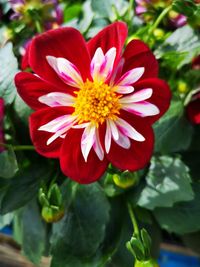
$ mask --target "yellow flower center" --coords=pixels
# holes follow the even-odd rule
[[[119,99],[121,96],[114,92],[114,88],[104,83],[94,82],[87,80],[79,91],[75,92],[77,95],[74,106],[76,111],[72,114],[78,116],[78,124],[85,122],[91,122],[98,126],[98,125],[103,123],[106,119],[110,119],[114,120],[118,117],[116,115],[118,114],[122,104],[119,103]]]

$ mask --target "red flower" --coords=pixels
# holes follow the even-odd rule
[[[0,98],[0,143],[4,143],[4,136],[3,127],[4,111],[4,102],[3,98]],[[4,151],[4,147],[0,146],[0,152]]]
[[[151,125],[168,109],[171,95],[168,85],[163,81],[157,78],[158,70],[158,64],[153,54],[145,44],[138,40],[130,41],[122,55],[122,50],[127,34],[127,26],[122,22],[116,22],[105,28],[87,43],[76,29],[70,28],[62,28],[50,31],[34,38],[29,49],[29,64],[36,75],[30,73],[22,72],[16,75],[15,81],[19,94],[29,106],[36,110],[30,117],[30,132],[33,143],[37,151],[42,155],[53,158],[60,158],[61,168],[64,174],[81,183],[90,183],[99,179],[105,171],[110,162],[119,169],[133,171],[142,168],[149,162],[153,149],[154,137]]]
[[[198,93],[194,95],[191,102],[188,105],[186,109],[187,114],[190,121],[195,124],[200,124],[200,93]]]

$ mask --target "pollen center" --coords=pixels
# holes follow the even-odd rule
[[[81,89],[77,93],[76,91],[77,97],[74,104],[75,110],[73,115],[78,116],[78,124],[85,122],[91,122],[97,125],[102,124],[107,118],[114,120],[118,117],[115,116],[118,114],[121,107],[119,100],[121,96],[114,92],[114,88],[104,83],[94,82],[87,80],[83,85]]]

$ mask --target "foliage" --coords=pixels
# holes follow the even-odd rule
[[[4,144],[0,143],[0,229],[12,222],[14,239],[22,246],[23,253],[35,264],[39,264],[42,256],[52,256],[51,267],[126,267],[133,266],[133,256],[137,259],[136,266],[145,266],[143,260],[150,264],[156,264],[152,257],[156,255],[161,239],[160,231],[165,230],[182,238],[186,244],[197,250],[197,237],[200,231],[200,176],[199,172],[200,154],[200,126],[191,124],[187,116],[187,105],[200,90],[200,62],[194,66],[194,60],[200,53],[200,4],[191,0],[173,0],[170,5],[164,7],[160,4],[153,6],[147,15],[136,15],[135,0],[111,0],[59,1],[59,7],[63,13],[63,22],[50,21],[51,27],[68,26],[77,28],[87,40],[91,38],[105,26],[119,20],[125,21],[129,29],[129,35],[126,43],[136,39],[141,39],[149,45],[159,62],[159,76],[169,83],[172,93],[172,101],[169,109],[163,117],[153,126],[155,135],[154,154],[146,168],[133,172],[118,170],[110,164],[106,172],[98,182],[88,185],[80,185],[63,176],[56,159],[47,159],[36,153],[30,141],[28,126],[28,118],[32,111],[18,95],[14,83],[15,74],[21,69],[21,61],[27,42],[34,36],[47,29],[41,14],[36,7],[35,12],[27,14],[31,21],[26,21],[27,13],[19,19],[12,20],[13,11],[9,1],[0,0],[0,97],[5,101],[5,114],[3,124]],[[188,22],[183,27],[177,28],[170,19],[170,11],[182,13]],[[139,234],[135,234],[134,223],[132,225],[127,207],[127,202],[131,205],[139,227]],[[155,247],[154,251],[150,250],[151,246]]]

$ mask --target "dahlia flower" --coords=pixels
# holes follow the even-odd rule
[[[80,183],[90,183],[99,179],[105,171],[109,163],[122,170],[134,171],[145,167],[148,163],[153,152],[154,136],[151,125],[168,109],[171,95],[169,88],[166,82],[157,78],[158,72],[158,64],[153,54],[142,41],[134,40],[129,43],[123,52],[123,47],[127,34],[127,25],[122,22],[116,22],[105,28],[87,43],[77,29],[66,27],[49,31],[35,37],[29,46],[29,64],[35,74],[23,72],[16,74],[15,81],[19,93],[26,103],[36,111],[30,117],[30,133],[32,141],[36,149],[41,155],[52,158],[59,158],[61,168],[64,174]]]
[[[191,101],[188,105],[186,109],[187,115],[190,121],[195,124],[200,124],[200,92],[197,93],[193,96]]]

